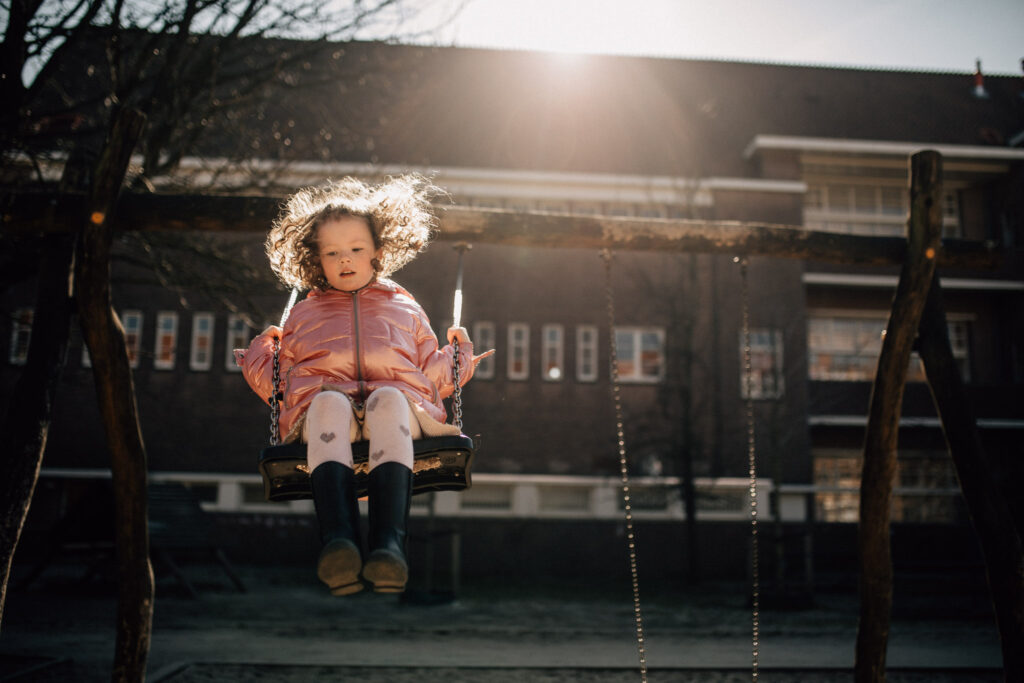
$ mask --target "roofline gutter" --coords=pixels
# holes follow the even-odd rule
[[[840,273],[806,272],[801,276],[804,284],[814,285],[893,289],[898,285],[898,277],[893,275],[875,275]],[[1024,281],[1018,280],[1005,280],[970,278],[955,278],[941,277],[940,282],[941,288],[949,290],[1014,291],[1024,291]]]
[[[997,160],[1024,160],[1024,149],[1015,149],[1000,147],[927,143],[804,137],[797,136],[755,135],[743,152],[743,157],[748,160],[758,152],[768,150],[787,150],[805,152],[816,152],[906,157],[923,150],[934,150],[946,157]]]

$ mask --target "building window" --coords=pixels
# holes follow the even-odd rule
[[[560,381],[564,379],[564,329],[562,325],[556,324],[547,324],[542,327],[542,367],[543,379],[547,381]]]
[[[783,343],[781,330],[751,329],[750,334],[751,368],[749,378],[745,371],[741,372],[741,396],[745,399],[767,399],[780,398],[784,392],[783,365]],[[740,361],[742,370],[745,364],[744,353],[745,341],[741,332],[740,337]]]
[[[154,368],[162,370],[169,370],[174,368],[178,325],[178,316],[176,312],[163,311],[157,313],[156,327],[157,331],[155,349]]]
[[[596,326],[588,325],[581,325],[576,328],[576,377],[579,382],[595,382],[598,378],[598,332]]]
[[[509,351],[508,362],[508,378],[514,380],[526,380],[529,376],[529,325],[524,323],[510,323],[508,330],[508,347]]]
[[[897,480],[892,501],[891,514],[892,521],[915,522],[952,522],[959,520],[958,504],[960,494],[954,469],[947,454],[939,451],[900,451],[897,464]],[[826,522],[856,523],[859,518],[860,491],[862,468],[862,452],[858,450],[821,448],[812,453],[817,519]]]
[[[660,205],[644,204],[637,207],[636,213],[637,217],[646,218],[661,218],[665,217],[665,211]]]
[[[498,198],[479,197],[472,200],[472,206],[485,209],[502,209],[502,201]]]
[[[906,234],[906,223],[909,212],[909,193],[903,184],[884,185],[867,183],[819,183],[811,182],[805,195],[804,208],[804,224],[807,229],[834,232],[901,237]],[[944,192],[943,203],[943,237],[960,237],[958,196],[955,190]]]
[[[600,215],[602,211],[599,203],[591,202],[574,202],[571,207],[571,213],[575,215],[580,215],[593,216]]]
[[[212,349],[214,334],[214,314],[207,312],[201,312],[193,314],[190,356],[190,369],[197,371],[209,371],[212,365]]]
[[[9,358],[9,362],[14,365],[23,365],[27,362],[28,350],[30,344],[34,311],[27,308],[22,308],[14,311]]]
[[[517,213],[524,213],[533,211],[534,207],[531,200],[520,198],[508,199],[505,207],[507,210]]]
[[[225,358],[225,367],[228,371],[238,372],[242,369],[235,363],[234,352],[235,349],[245,349],[249,346],[251,334],[249,326],[241,316],[232,314],[228,317],[227,334],[227,340]]]
[[[143,315],[141,311],[135,310],[125,310],[122,315],[122,323],[125,334],[125,341],[130,367],[137,368],[139,364],[139,360],[141,345]]]
[[[873,381],[888,316],[880,313],[875,316],[839,315],[812,315],[808,320],[809,379],[816,381]],[[948,328],[954,357],[965,380],[969,380],[968,320],[948,320]],[[907,381],[925,381],[924,368],[918,355],[913,353],[908,370]]]
[[[651,383],[660,381],[664,375],[665,362],[664,345],[664,329],[649,327],[621,327],[615,329],[615,336],[618,377],[621,382]]]
[[[478,322],[474,324],[473,331],[474,349],[476,354],[495,348],[495,326],[493,322]],[[493,379],[495,375],[495,359],[493,355],[481,360],[474,372],[474,379]]]
[[[569,203],[564,201],[544,200],[538,200],[536,207],[537,211],[549,213],[566,214],[570,213]]]

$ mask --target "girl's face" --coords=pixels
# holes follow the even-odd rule
[[[376,274],[372,264],[374,258],[380,258],[381,249],[375,249],[370,226],[365,218],[354,216],[344,216],[339,218],[327,220],[319,226],[317,236],[319,248],[319,261],[329,285],[335,289],[347,292],[355,291],[369,284],[374,278]]]

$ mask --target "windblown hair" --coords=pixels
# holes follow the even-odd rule
[[[368,185],[352,177],[346,177],[322,187],[305,188],[297,192],[287,200],[265,241],[265,247],[271,267],[280,280],[290,287],[303,289],[326,288],[328,284],[320,264],[317,236],[319,226],[326,221],[347,216],[364,217],[369,224],[375,247],[382,250],[379,266],[375,266],[379,276],[386,277],[404,266],[425,249],[436,227],[436,218],[432,211],[431,198],[446,193],[421,176],[411,174],[390,178],[377,185]]]

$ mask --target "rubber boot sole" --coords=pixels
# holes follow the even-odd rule
[[[377,549],[370,554],[363,569],[363,578],[372,585],[374,592],[383,593],[400,593],[404,591],[408,580],[408,566],[404,558],[394,551],[383,549]]]
[[[364,588],[359,577],[362,566],[361,556],[358,548],[352,541],[345,539],[335,539],[326,544],[320,554],[317,567],[317,574],[319,579],[328,586],[332,595],[339,596],[349,595],[360,591]]]

